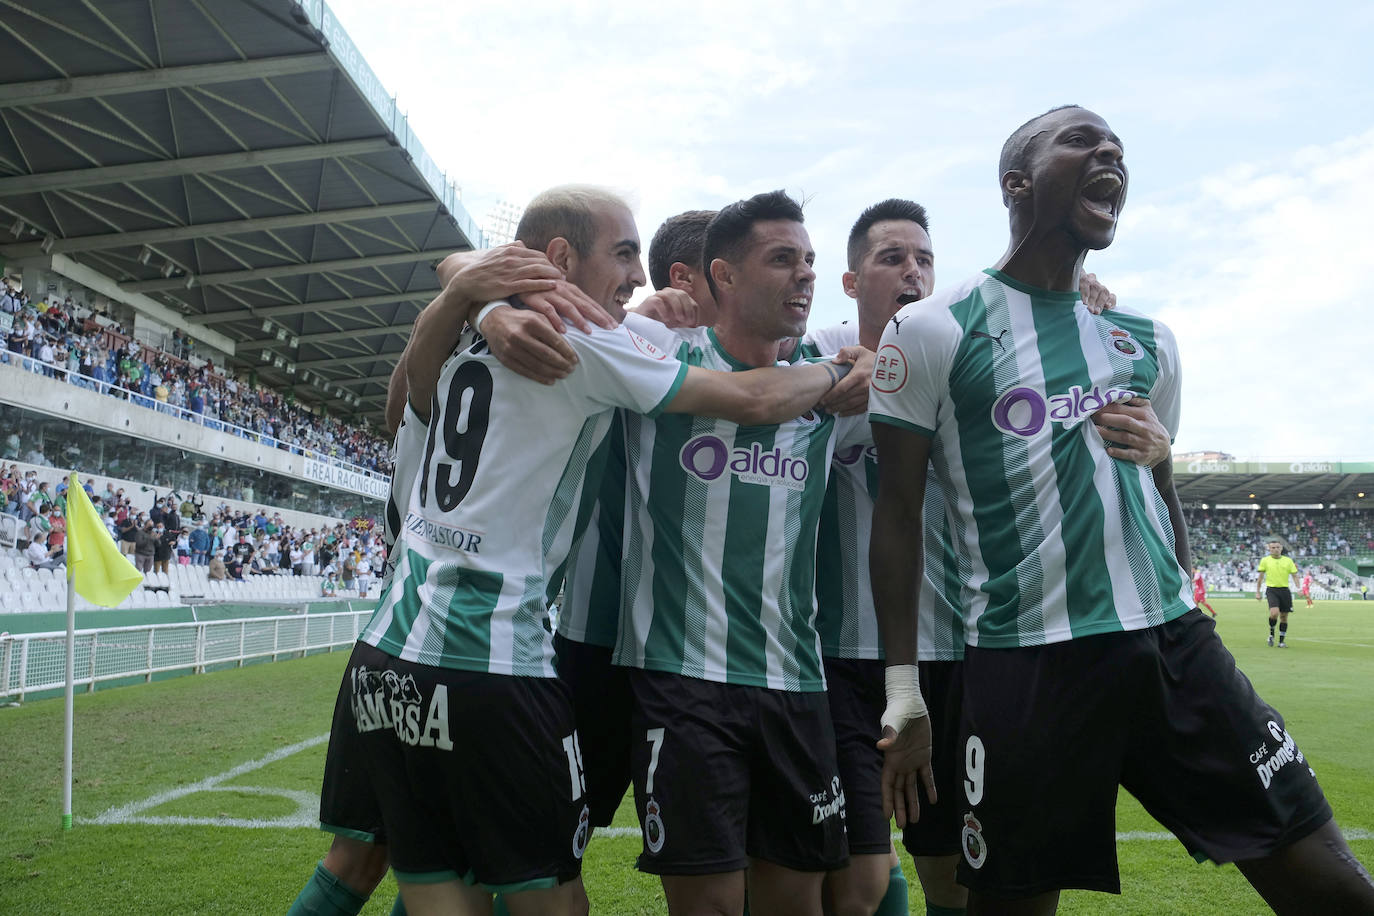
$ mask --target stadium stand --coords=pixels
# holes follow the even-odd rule
[[[83,478],[83,484],[117,543],[122,529],[162,525],[165,541],[159,552],[167,559],[121,607],[169,607],[192,601],[251,601],[256,603],[368,596],[353,575],[365,558],[367,572],[380,571],[385,559],[374,520],[360,517],[346,523],[311,514],[222,501],[210,508],[203,496],[164,493],[146,487],[122,486],[122,481]],[[50,469],[13,463],[0,467],[0,612],[62,610],[65,606],[65,567],[37,569],[26,552],[39,532],[46,534],[46,546],[60,545],[65,535],[66,481]],[[323,582],[331,571],[341,580],[326,593]]]
[[[326,461],[341,459],[365,471],[390,473],[386,466],[387,442],[370,428],[353,426],[309,410],[280,393],[195,356],[195,343],[175,328],[170,339],[171,350],[158,349],[130,335],[122,325],[109,323],[109,316],[88,308],[85,303],[96,299],[94,292],[77,286],[80,301],[69,295],[61,302],[36,301],[16,285],[17,278],[6,277],[0,300],[0,314],[13,316],[0,364],[10,364],[142,407],[159,411],[297,454],[309,454]],[[17,446],[6,444],[3,458],[19,458]]]

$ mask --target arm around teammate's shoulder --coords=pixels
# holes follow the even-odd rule
[[[770,425],[794,419],[813,407],[852,367],[871,368],[872,353],[859,347],[844,349],[830,361],[797,366],[763,368],[731,373],[690,367],[682,387],[665,409],[669,412],[719,417],[744,426]]]

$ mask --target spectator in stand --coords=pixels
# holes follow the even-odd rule
[[[147,520],[142,527],[136,529],[134,553],[134,562],[138,571],[146,575],[153,571],[154,556],[159,542],[153,521]]]
[[[63,548],[59,545],[50,547],[47,543],[47,536],[41,533],[36,533],[29,543],[24,554],[31,567],[38,569],[56,569],[63,564],[65,554]]]
[[[188,536],[191,555],[192,565],[201,566],[207,565],[211,542],[211,536],[204,519],[195,523]]]
[[[229,556],[226,565],[227,573],[229,578],[236,581],[243,581],[246,569],[244,559],[241,555],[234,553]]]
[[[191,550],[189,533],[184,529],[180,529],[176,538],[176,554],[179,565],[190,565]]]
[[[207,575],[210,580],[222,581],[226,579],[227,575],[227,567],[224,558],[217,554],[210,559],[208,564]]]
[[[137,537],[137,527],[134,519],[126,514],[120,516],[120,510],[116,510],[116,524],[119,531],[118,541],[121,553],[127,556],[134,556]]]
[[[331,570],[324,578],[321,585],[321,597],[336,597],[339,585],[335,573]]]

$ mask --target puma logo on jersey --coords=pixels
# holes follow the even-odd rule
[[[899,336],[900,330],[900,323],[908,319],[900,318],[895,314],[891,320],[894,326],[894,334]]]
[[[980,331],[974,331],[970,332],[970,336],[974,338],[988,339],[994,342],[998,345],[999,349],[1005,352],[1005,347],[1001,339],[1004,334],[1007,333],[1007,329],[1003,329],[998,335],[994,336],[986,332]]]

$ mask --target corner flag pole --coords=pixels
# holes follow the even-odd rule
[[[70,526],[67,531],[66,554],[66,632],[65,649],[66,671],[64,697],[63,809],[61,826],[65,832],[72,829],[74,690],[75,579],[71,539],[73,533]],[[68,494],[76,483],[75,471],[69,474]]]

